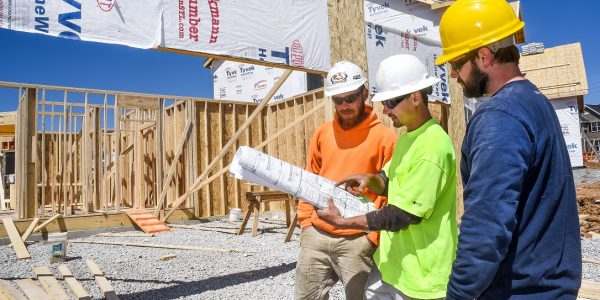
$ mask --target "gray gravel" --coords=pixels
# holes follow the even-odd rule
[[[574,180],[576,185],[597,181],[600,181],[600,169],[582,168],[578,168],[580,169],[575,169],[573,170]]]
[[[66,264],[75,276],[94,299],[103,299],[101,292],[86,266],[85,259],[93,259],[104,272],[120,299],[293,299],[295,269],[298,252],[298,229],[289,243],[283,243],[286,231],[284,220],[261,220],[259,235],[253,238],[250,231],[252,220],[251,218],[245,233],[240,236],[224,233],[174,228],[172,232],[158,234],[153,237],[105,237],[93,236],[82,238],[68,239],[80,241],[99,241],[164,244],[229,249],[235,250],[229,253],[148,248],[74,243],[68,245],[68,260]],[[49,264],[49,245],[43,242],[31,244],[27,247],[33,259],[25,260],[18,260],[12,248],[0,247],[0,278],[10,280],[14,285],[16,279],[35,278],[31,268],[39,266],[49,265],[56,276],[60,276],[57,270],[58,264]],[[201,226],[234,229],[240,225],[218,220],[201,224]],[[331,299],[345,299],[342,288],[340,283],[331,290]],[[165,261],[158,259],[164,255],[176,255],[175,258]]]
[[[94,299],[103,299],[102,293],[85,265],[85,259],[93,259],[104,272],[120,299],[293,299],[295,269],[298,252],[299,229],[295,231],[292,241],[283,244],[286,231],[285,222],[279,219],[261,220],[259,236],[252,237],[250,230],[252,222],[251,218],[245,233],[240,236],[224,233],[175,228],[171,232],[158,234],[154,237],[107,237],[91,236],[69,239],[80,241],[98,241],[163,244],[230,249],[235,251],[225,253],[217,252],[163,249],[75,243],[69,244],[67,266]],[[49,265],[56,276],[60,277],[56,264],[49,264],[49,245],[43,242],[37,242],[27,246],[32,258],[28,260],[18,260],[12,248],[0,246],[0,279],[9,280],[13,285],[17,279],[34,278],[32,267]],[[582,239],[582,258],[600,261],[600,239]],[[573,172],[576,185],[600,180],[600,169],[577,169]],[[600,264],[583,263],[583,279],[600,281]],[[185,224],[236,230],[240,223],[231,224],[223,220],[215,220],[207,223],[189,222]],[[331,299],[345,299],[342,286],[338,283],[331,291]],[[164,255],[175,255],[175,258],[165,261],[158,259]]]

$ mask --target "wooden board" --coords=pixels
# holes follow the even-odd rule
[[[77,280],[66,265],[62,264],[58,266],[58,270],[63,277],[64,280],[71,290],[71,291],[76,298],[80,300],[86,300],[91,299],[90,295],[87,293],[83,287]]]
[[[600,299],[600,283],[598,282],[583,280],[579,291],[578,297],[582,297],[588,299]]]
[[[57,219],[57,218],[61,216],[61,214],[56,214],[38,226],[32,231],[35,232],[36,232],[44,228],[53,221]]]
[[[56,231],[67,231],[86,230],[100,228],[125,227],[130,227],[134,224],[126,214],[122,213],[110,213],[108,214],[93,214],[78,216],[69,216],[61,218],[60,222],[55,222],[50,224],[46,227],[49,232]],[[192,211],[188,209],[179,209],[168,219],[171,221],[190,220],[195,219]],[[30,224],[30,220],[20,220],[14,222],[19,231],[25,231]],[[0,237],[6,237],[8,236],[5,230],[4,226],[0,226]]]
[[[135,243],[122,243],[118,242],[98,241],[88,241],[74,240],[69,243],[79,243],[100,244],[122,246],[140,247],[157,248],[169,249],[186,250],[201,251],[222,252],[237,252],[238,250],[218,248],[192,247],[194,246],[183,246],[163,244],[157,244]],[[244,252],[249,252],[248,250]]]
[[[22,241],[25,242],[33,231],[39,221],[40,218],[39,217],[35,217],[32,221],[30,225],[26,231],[22,236]]]
[[[155,109],[155,110],[159,109],[159,102],[157,97],[152,97],[133,95],[124,95],[120,94],[118,100],[118,106],[123,107],[134,108],[151,109]]]
[[[3,218],[2,221],[4,225],[6,231],[10,239],[17,256],[20,259],[27,259],[31,258],[29,253],[11,218]]]
[[[104,294],[107,300],[113,300],[118,299],[113,287],[110,283],[105,277],[102,271],[93,260],[86,260],[86,264],[91,273],[94,275],[95,279],[101,290]]]
[[[16,282],[19,287],[23,292],[29,299],[50,299],[50,296],[39,286],[32,280],[32,279],[29,278],[25,279],[21,279],[16,281]]]
[[[27,300],[27,297],[18,289],[13,286],[10,282],[6,280],[0,279],[0,299],[15,300]]]
[[[66,293],[62,286],[54,276],[50,269],[46,265],[41,267],[37,267],[33,268],[33,271],[36,275],[39,281],[42,285],[50,297],[50,299],[61,300],[70,300],[69,296]]]

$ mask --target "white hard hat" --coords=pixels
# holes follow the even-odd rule
[[[330,70],[327,75],[325,94],[327,96],[332,96],[352,91],[357,89],[367,81],[364,73],[362,69],[356,65],[347,61],[342,61],[335,64]]]
[[[425,66],[418,58],[412,55],[405,54],[401,54],[388,57],[381,62],[376,78],[376,92],[371,101],[376,102],[388,100],[414,92],[436,84],[440,79],[429,75]]]

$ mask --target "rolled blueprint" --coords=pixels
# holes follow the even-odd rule
[[[343,217],[351,217],[366,214],[374,209],[374,204],[366,198],[354,196],[343,189],[335,186],[334,182],[310,172],[249,147],[245,146],[240,146],[236,152],[229,170],[235,178],[244,180],[269,187],[289,194],[295,196],[308,202],[319,209],[327,208],[327,198],[331,197]]]

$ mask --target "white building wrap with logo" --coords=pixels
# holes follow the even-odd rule
[[[0,0],[0,28],[36,33],[72,39],[124,45],[139,48],[152,48],[161,47],[257,60],[314,70],[327,71],[330,67],[327,1],[302,0],[284,0],[272,1],[250,0],[239,1],[229,0],[209,0],[205,1],[189,0],[56,0]]]
[[[275,68],[229,61],[214,60],[211,65],[213,75],[214,99],[233,100],[257,103],[261,101],[271,89],[286,70]],[[305,72],[293,71],[269,102],[271,104],[293,96],[307,92],[307,76]]]
[[[577,98],[573,97],[568,98],[554,99],[550,100],[550,101],[555,110],[559,120],[569,155],[572,167],[583,167],[583,156],[581,143],[582,139],[580,128],[580,123]]]
[[[427,67],[430,75],[440,78],[441,82],[433,86],[434,91],[431,100],[439,101],[445,103],[450,103],[449,79],[450,75],[445,65],[439,66],[435,65],[434,60],[441,52],[441,43],[439,35],[439,23],[443,10],[433,10],[427,5],[420,3],[407,3],[399,0],[393,1],[368,0],[364,2],[366,40],[369,82],[375,83],[376,75],[380,62],[387,57],[398,54],[411,54],[419,58]]]

